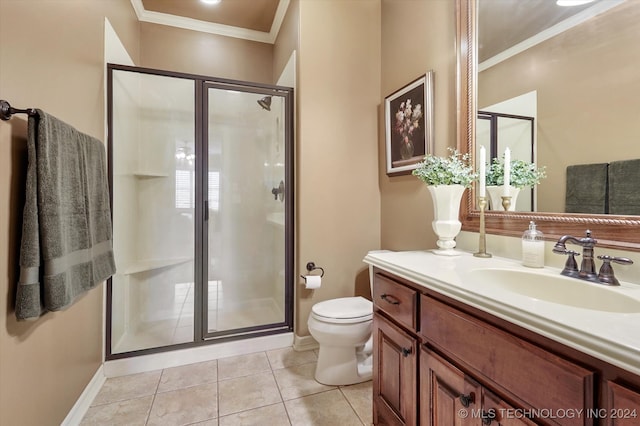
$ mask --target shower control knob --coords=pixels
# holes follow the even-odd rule
[[[272,195],[274,195],[274,200],[278,201],[278,197],[280,197],[280,201],[284,201],[284,182],[281,180],[278,187],[274,187],[271,191]]]

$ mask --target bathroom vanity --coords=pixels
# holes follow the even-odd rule
[[[364,260],[372,267],[374,314],[373,332],[374,340],[373,406],[375,424],[440,425],[640,425],[640,286],[623,282],[620,287],[612,288],[561,276],[555,268],[531,270],[510,259],[480,259],[466,253],[453,257],[437,256],[430,252],[383,252],[370,252]]]

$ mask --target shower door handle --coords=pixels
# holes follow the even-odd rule
[[[208,200],[205,200],[204,203],[204,221],[208,221],[209,219],[209,205]]]

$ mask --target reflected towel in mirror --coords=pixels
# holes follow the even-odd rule
[[[619,215],[640,215],[640,159],[614,161],[609,164],[609,213]]]
[[[572,213],[604,214],[608,213],[607,180],[608,163],[598,163],[596,164],[585,164],[568,166],[566,170],[566,181],[565,212]]]

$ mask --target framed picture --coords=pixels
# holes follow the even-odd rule
[[[390,176],[410,173],[423,159],[425,155],[432,152],[433,136],[433,71],[429,71],[424,75],[385,98],[386,166],[386,173]]]

